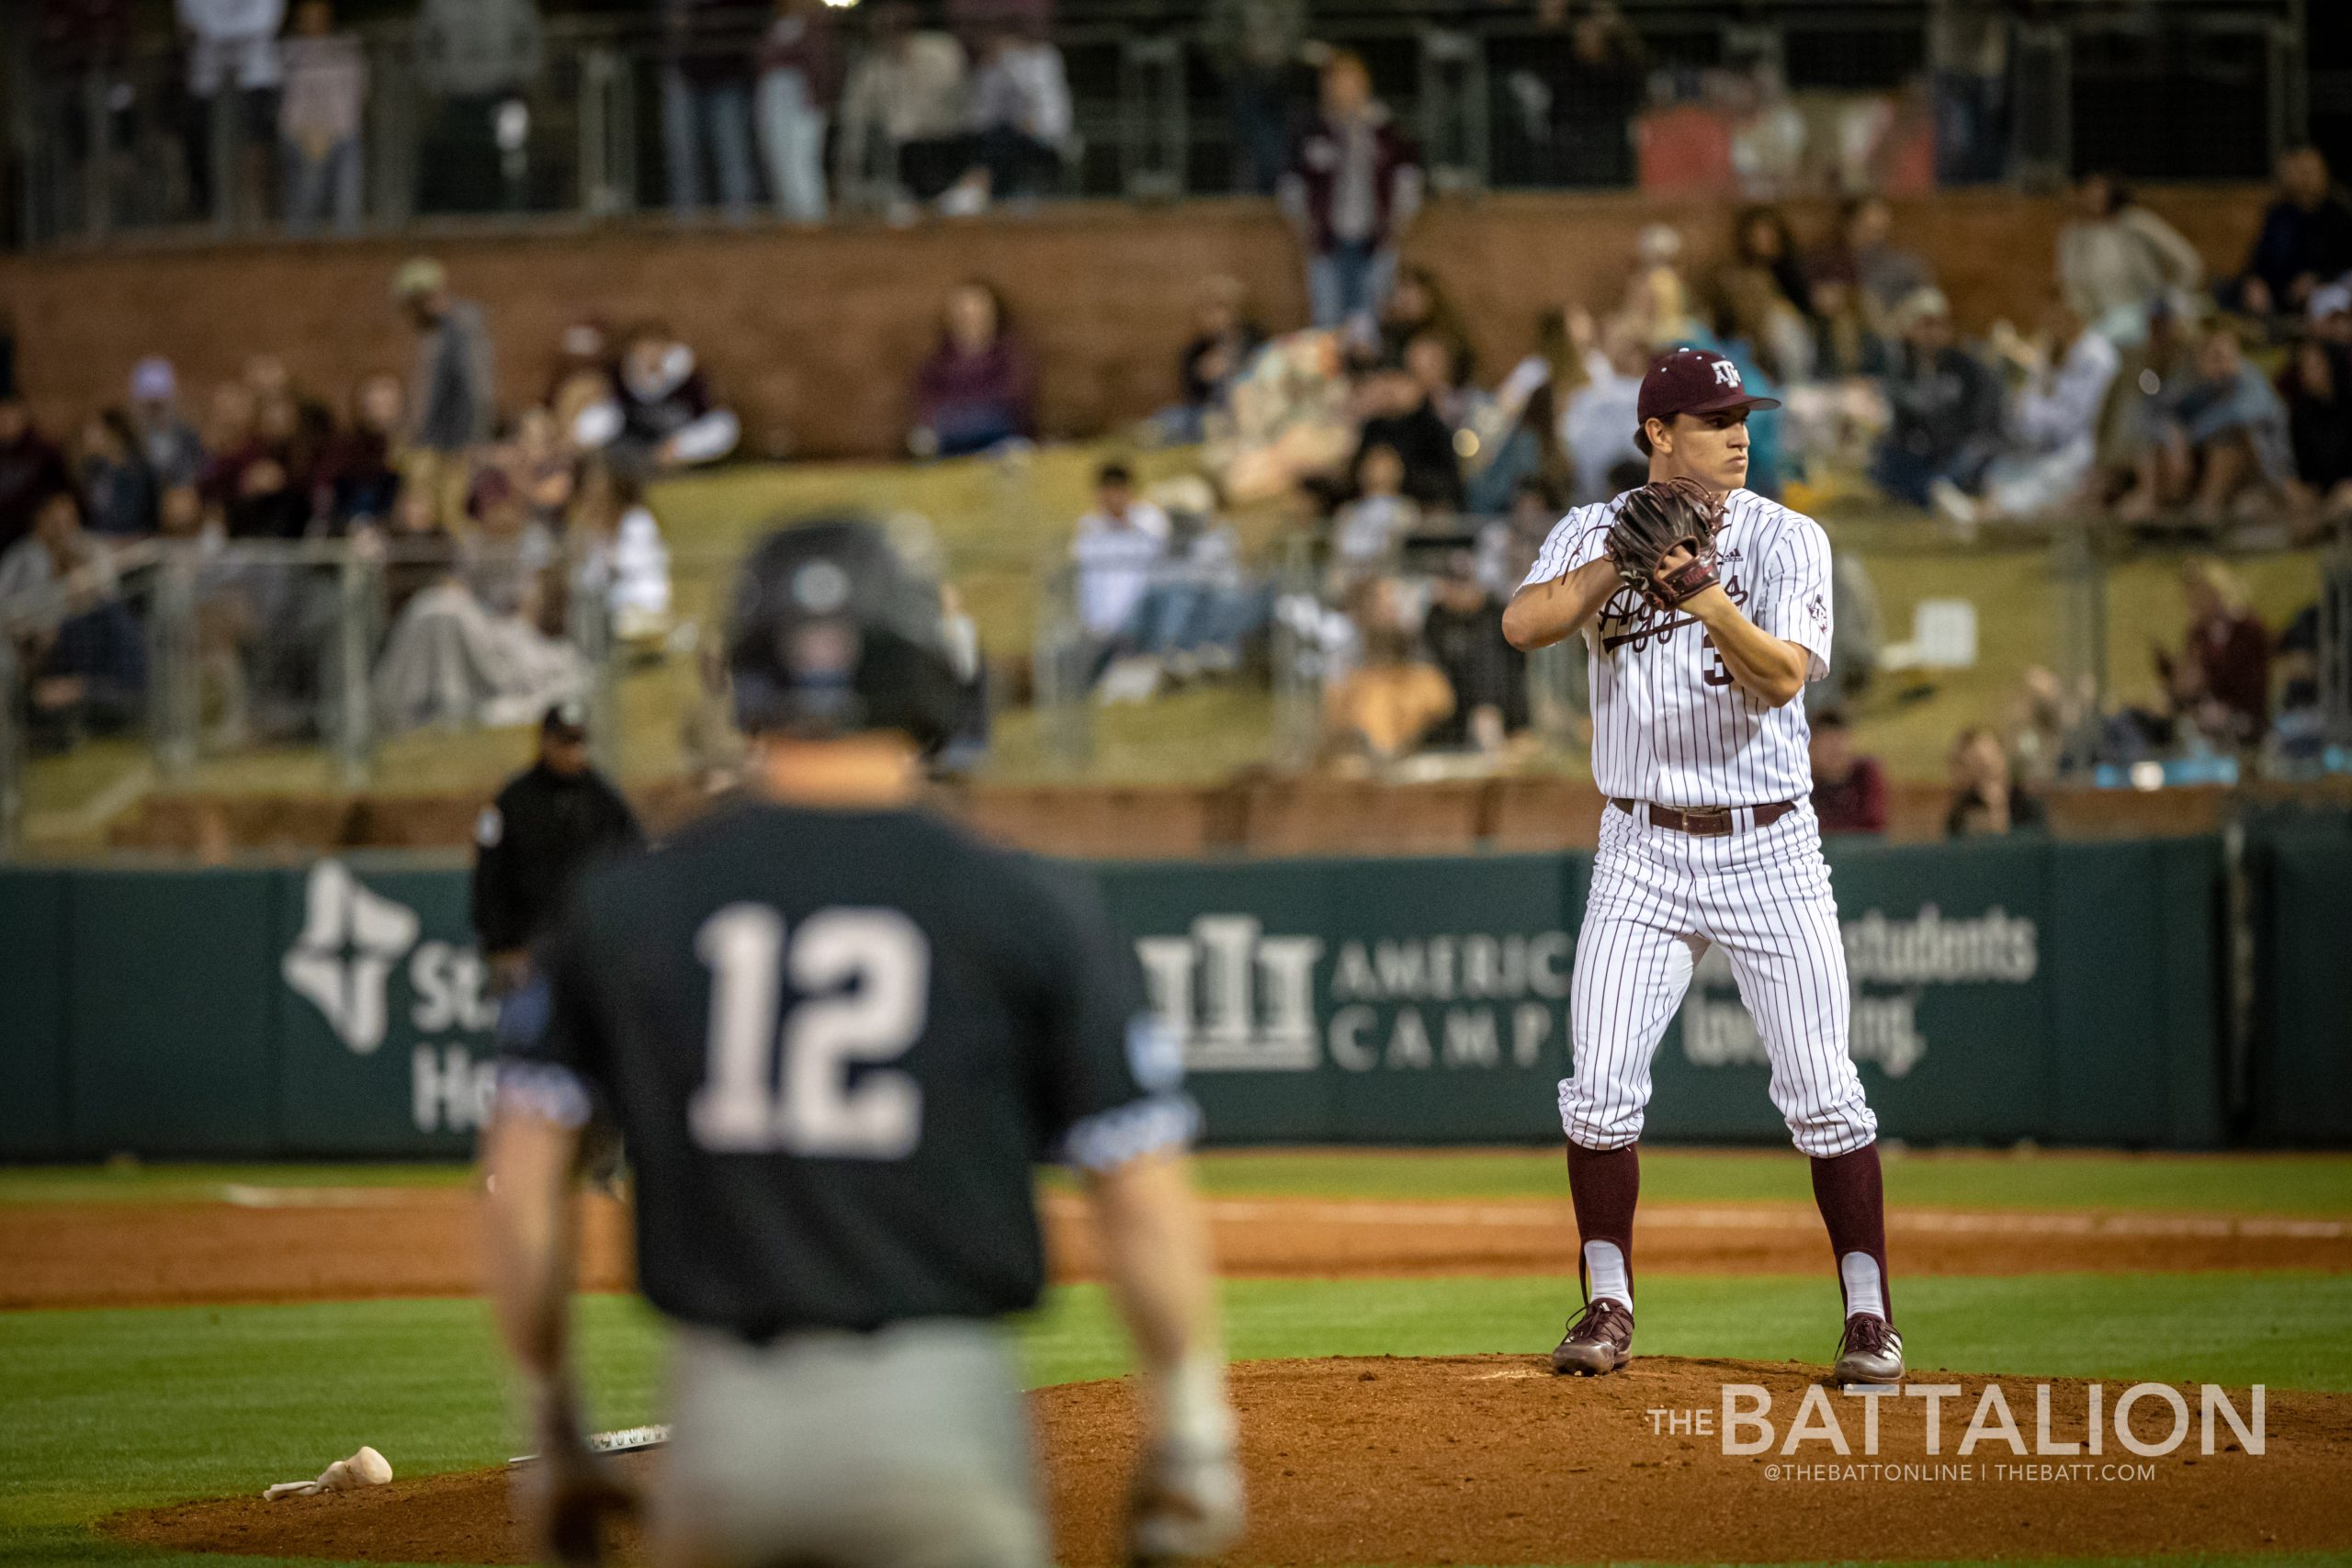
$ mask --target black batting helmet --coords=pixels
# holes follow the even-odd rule
[[[740,570],[726,626],[725,645],[736,722],[749,734],[779,733],[810,739],[881,729],[904,731],[927,750],[942,743],[952,731],[957,712],[958,682],[944,647],[942,602],[936,583],[906,558],[877,522],[865,516],[834,516],[786,523],[763,536]]]

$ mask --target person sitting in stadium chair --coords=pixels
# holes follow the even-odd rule
[[[401,488],[401,449],[405,414],[404,393],[398,377],[381,372],[363,378],[353,392],[350,423],[329,440],[313,473],[319,494],[313,508],[336,534],[384,523],[389,518]]]
[[[1380,364],[1402,367],[1408,345],[1417,337],[1433,333],[1459,355],[1469,353],[1469,337],[1461,316],[1435,274],[1425,265],[1402,265],[1377,318],[1378,343],[1373,346]]]
[[[1811,800],[1823,833],[1883,833],[1887,824],[1887,785],[1883,768],[1878,759],[1856,753],[1843,710],[1831,708],[1810,716],[1810,756],[1814,784]]]
[[[76,478],[87,507],[86,523],[92,533],[119,537],[136,536],[154,532],[157,493],[153,473],[139,455],[136,434],[120,410],[109,408],[85,419],[77,442]]]
[[[584,692],[588,671],[577,649],[544,631],[539,619],[555,549],[545,530],[530,521],[524,500],[503,471],[492,468],[476,478],[471,502],[478,527],[458,545],[458,570],[416,592],[400,614],[373,677],[378,721],[392,732],[424,725],[509,727],[526,723],[548,706]]]
[[[1948,301],[1940,291],[1927,288],[1906,299],[1898,317],[1902,344],[1883,388],[1893,422],[1873,465],[1871,478],[1894,497],[1925,509],[1941,484],[1973,494],[1997,444],[2001,414],[2001,387],[1993,371],[1956,341]]]
[[[1616,482],[1629,463],[1636,470],[1632,484],[1640,484],[1647,462],[1633,437],[1642,425],[1637,414],[1638,389],[1653,355],[1635,324],[1623,317],[1613,318],[1603,327],[1596,327],[1588,312],[1576,309],[1567,317],[1571,350],[1577,357],[1580,378],[1561,402],[1558,433],[1573,473],[1571,504],[1582,505],[1605,501],[1629,486]]]
[[[48,495],[69,486],[70,478],[62,452],[37,427],[26,400],[12,390],[0,390],[0,551],[6,551],[29,534],[40,504]]]
[[[1335,580],[1344,585],[1387,567],[1395,560],[1402,541],[1419,527],[1422,514],[1419,503],[1402,492],[1406,473],[1405,464],[1394,446],[1379,444],[1368,446],[1357,459],[1353,477],[1358,494],[1334,513],[1330,532],[1330,556]]]
[[[2035,341],[1996,334],[1996,350],[2023,378],[2008,395],[2000,450],[1983,473],[1981,498],[1969,495],[1949,480],[1930,486],[1931,498],[1943,513],[1966,525],[1985,518],[2022,518],[2041,515],[2085,494],[2096,475],[2098,423],[2119,368],[2120,355],[2110,340],[2094,330],[2060,297],[2053,297],[2045,312],[2043,330]]]
[[[1531,721],[1525,655],[1502,636],[1500,604],[1480,581],[1476,556],[1469,550],[1453,551],[1435,586],[1420,635],[1432,660],[1455,696],[1453,711],[1430,728],[1424,742],[1433,748],[1473,750],[1491,756],[1503,750],[1510,737],[1525,731]]]
[[[40,749],[64,749],[90,732],[113,733],[137,721],[142,711],[147,675],[145,635],[118,592],[115,563],[106,544],[84,531],[80,504],[71,491],[60,490],[44,498],[36,509],[32,533],[0,555],[0,622],[17,640],[17,662],[27,680],[27,711],[32,740]]]
[[[2328,723],[2321,689],[2321,646],[2318,606],[2314,602],[2297,614],[2278,640],[2275,666],[2279,681],[2271,730],[2264,744],[2271,768],[2292,774],[2315,773],[2326,752]]]
[[[2334,181],[2325,157],[2316,147],[2297,146],[2281,152],[2277,168],[2278,196],[2267,210],[2241,275],[2217,290],[2224,303],[2256,318],[2277,317],[2291,321],[2305,310],[2314,291],[2352,273],[2352,204]]]
[[[885,209],[895,220],[911,220],[914,203],[932,200],[951,186],[963,169],[962,115],[966,73],[964,50],[952,34],[918,28],[914,6],[889,0],[872,8],[870,41],[848,73],[839,110],[838,157],[848,183],[842,194],[845,201]]]
[[[2296,344],[2278,385],[2286,406],[2296,475],[2289,490],[2290,504],[2300,532],[2307,534],[2352,513],[2352,347],[2311,336]]]
[[[1075,602],[1079,623],[1090,647],[1090,676],[1102,675],[1105,697],[1148,694],[1156,681],[1118,667],[1135,651],[1132,643],[1136,610],[1166,550],[1170,531],[1170,520],[1158,505],[1136,496],[1134,474],[1124,462],[1104,463],[1096,474],[1096,506],[1079,521],[1069,549],[1075,572]]]
[[[1153,500],[1166,514],[1170,530],[1165,549],[1148,570],[1149,582],[1128,620],[1128,639],[1139,656],[1158,661],[1161,674],[1179,682],[1231,671],[1240,665],[1244,642],[1266,624],[1272,604],[1268,587],[1253,581],[1241,564],[1238,539],[1231,527],[1216,520],[1216,494],[1205,479],[1184,475],[1154,488]]]
[[[1363,420],[1357,452],[1357,464],[1376,446],[1392,448],[1403,464],[1401,491],[1426,511],[1451,513],[1460,510],[1464,496],[1461,462],[1453,425],[1440,405],[1451,399],[1450,350],[1434,335],[1424,335],[1419,356],[1424,374],[1409,369],[1374,369],[1359,381],[1357,399]]]
[[[1921,256],[1893,243],[1894,220],[1892,207],[1881,197],[1867,195],[1849,198],[1842,207],[1836,231],[1828,243],[1815,250],[1806,260],[1806,274],[1815,286],[1829,280],[1850,288],[1871,332],[1890,340],[1901,333],[1895,317],[1904,302],[1920,290],[1934,286],[1934,271]]]
[[[1956,735],[1948,758],[1954,795],[1946,818],[1946,836],[1953,839],[2041,829],[2045,825],[2045,813],[2040,801],[2018,785],[2011,761],[1998,735],[1986,727],[1971,726]]]
[[[2116,175],[2094,171],[2078,181],[2075,197],[2076,214],[2059,232],[2057,274],[2070,307],[2120,348],[2132,347],[2145,339],[2153,314],[2159,307],[2177,307],[2199,290],[2204,276],[2202,258],[2193,246],[2163,219],[2136,202]]]
[[[613,467],[640,478],[719,460],[734,451],[741,434],[738,416],[716,401],[692,349],[662,323],[648,323],[630,333],[625,344],[609,396],[582,412],[572,423],[572,439],[583,452],[604,452]]]
[[[1151,433],[1164,445],[1191,445],[1205,438],[1211,418],[1224,410],[1230,388],[1248,368],[1250,358],[1266,340],[1266,332],[1249,313],[1246,291],[1238,279],[1222,275],[1206,279],[1195,321],[1196,332],[1180,355],[1179,375],[1182,392],[1180,401],[1155,416]]]
[[[1406,619],[1403,598],[1396,580],[1383,578],[1362,581],[1350,594],[1350,616],[1355,626],[1360,655],[1345,671],[1326,682],[1326,754],[1339,763],[1384,763],[1410,754],[1456,707],[1456,695],[1442,671],[1426,658]]]
[[[2217,559],[2200,556],[2182,566],[2181,583],[2188,614],[2183,646],[2177,654],[2159,649],[2154,654],[2155,669],[2165,688],[2175,739],[2240,750],[2258,743],[2268,728],[2271,649],[2269,633],[2249,606],[2247,592],[2237,575]]]
[[[969,164],[939,202],[941,213],[953,217],[976,216],[995,201],[1033,199],[1048,192],[1058,180],[1074,131],[1074,113],[1064,62],[1058,48],[1035,30],[1002,28],[992,30],[983,41],[980,62],[970,81],[967,105]]]
[[[2287,409],[2270,381],[2246,360],[2235,331],[2224,324],[2209,329],[2196,345],[2193,374],[2165,385],[2154,401],[2154,435],[2139,456],[2133,489],[2115,508],[2118,519],[2139,524],[2177,511],[2205,529],[2223,527],[2242,504],[2284,495],[2294,476]]]
[[[673,585],[670,558],[659,524],[637,480],[607,462],[591,459],[583,465],[564,520],[573,572],[571,592],[602,599],[614,638],[629,649],[656,654],[672,627]]]
[[[1764,206],[1744,209],[1734,221],[1732,260],[1718,273],[1715,284],[1733,333],[1750,342],[1778,381],[1801,382],[1811,378],[1815,346],[1813,325],[1806,314],[1811,294],[1786,218],[1777,207]]]
[[[1000,292],[987,281],[970,280],[956,286],[946,299],[938,343],[917,371],[914,387],[915,422],[909,437],[909,449],[919,457],[965,456],[1035,437],[1035,363],[1012,325]]]

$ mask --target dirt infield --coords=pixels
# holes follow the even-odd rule
[[[1963,1391],[1942,1405],[1939,1458],[1926,1448],[1925,1400],[1895,1397],[1880,1405],[1877,1459],[1863,1456],[1863,1401],[1828,1391],[1826,1403],[1853,1454],[1840,1460],[1826,1438],[1811,1438],[1791,1456],[1725,1454],[1717,1437],[1660,1433],[1652,1411],[1722,1409],[1725,1382],[1760,1384],[1773,1397],[1770,1418],[1784,1442],[1816,1371],[1789,1365],[1648,1358],[1611,1379],[1560,1380],[1528,1357],[1266,1361],[1235,1369],[1253,1523],[1232,1563],[1396,1563],[1956,1558],[2352,1548],[2352,1514],[2335,1503],[2352,1476],[2352,1397],[2275,1393],[2267,1396],[2266,1453],[2243,1452],[2217,1420],[2214,1453],[2199,1453],[2196,1389],[2183,1390],[2192,1414],[2185,1443],[2162,1458],[2127,1454],[2109,1427],[2103,1458],[2031,1461],[2083,1472],[2013,1474],[1994,1467],[2028,1465],[2002,1438],[1957,1452],[1986,1380],[1935,1373]],[[390,1562],[522,1562],[503,1472],[400,1482],[377,1492],[265,1504],[252,1497],[119,1515],[106,1530],[145,1544],[191,1551]],[[1060,1562],[1111,1563],[1138,1426],[1128,1384],[1091,1382],[1033,1394]],[[2050,1382],[2051,1438],[2081,1441],[2087,1427],[2084,1384]],[[2143,1442],[2162,1442],[2172,1416],[2154,1399],[2134,1409],[2132,1428]],[[2002,1388],[2030,1443],[2037,1385],[2009,1378]],[[1917,1475],[1828,1472],[1828,1466],[1909,1466]],[[2248,1395],[2233,1390],[2234,1408],[2251,1419]]]
[[[224,1189],[221,1201],[170,1204],[0,1205],[0,1308],[273,1302],[470,1293],[478,1285],[476,1201],[470,1190],[444,1188]],[[1226,1199],[1209,1202],[1221,1269],[1236,1276],[1350,1277],[1574,1272],[1574,1216],[1566,1201],[1498,1201],[1419,1203],[1294,1198]],[[2009,1275],[2026,1272],[2301,1269],[2352,1270],[2352,1224],[2342,1220],[2144,1213],[1962,1212],[1897,1208],[1889,1214],[1891,1265],[1901,1274]],[[1635,1246],[1645,1272],[1802,1272],[1821,1268],[1826,1246],[1810,1204],[1708,1206],[1649,1203],[1640,1212]],[[627,1212],[616,1201],[585,1200],[583,1288],[622,1290],[630,1280]],[[1078,1199],[1056,1192],[1044,1205],[1057,1279],[1088,1279],[1098,1273],[1091,1235]]]

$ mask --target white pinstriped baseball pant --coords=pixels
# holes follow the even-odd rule
[[[1840,932],[1814,811],[1804,804],[1759,830],[1742,809],[1730,836],[1699,837],[1654,826],[1610,805],[1606,809],[1572,977],[1573,1076],[1559,1084],[1559,1103],[1566,1136],[1587,1149],[1611,1150],[1637,1140],[1652,1089],[1652,1059],[1709,942],[1722,945],[1768,1054],[1770,1096],[1802,1153],[1824,1158],[1857,1150],[1876,1138],[1876,1122],[1848,1051],[1850,1000]]]

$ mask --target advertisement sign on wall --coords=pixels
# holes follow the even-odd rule
[[[469,930],[461,870],[329,860],[292,871],[0,871],[0,1153],[19,1157],[130,1152],[217,1156],[450,1155],[468,1151],[489,1110],[495,1004]],[[1102,866],[1098,874],[1110,909],[1134,937],[1150,999],[1180,1041],[1215,1142],[1547,1142],[1559,1137],[1555,1084],[1568,1071],[1571,984],[1589,857],[1527,855]],[[2203,1147],[2222,1138],[2216,841],[2205,840],[2084,845],[2022,840],[1962,846],[1832,846],[1853,1004],[1850,1047],[1886,1134],[1917,1142],[2091,1141]],[[1666,1140],[1780,1141],[1763,1050],[1728,962],[1710,952],[1657,1055],[1646,1136]]]

